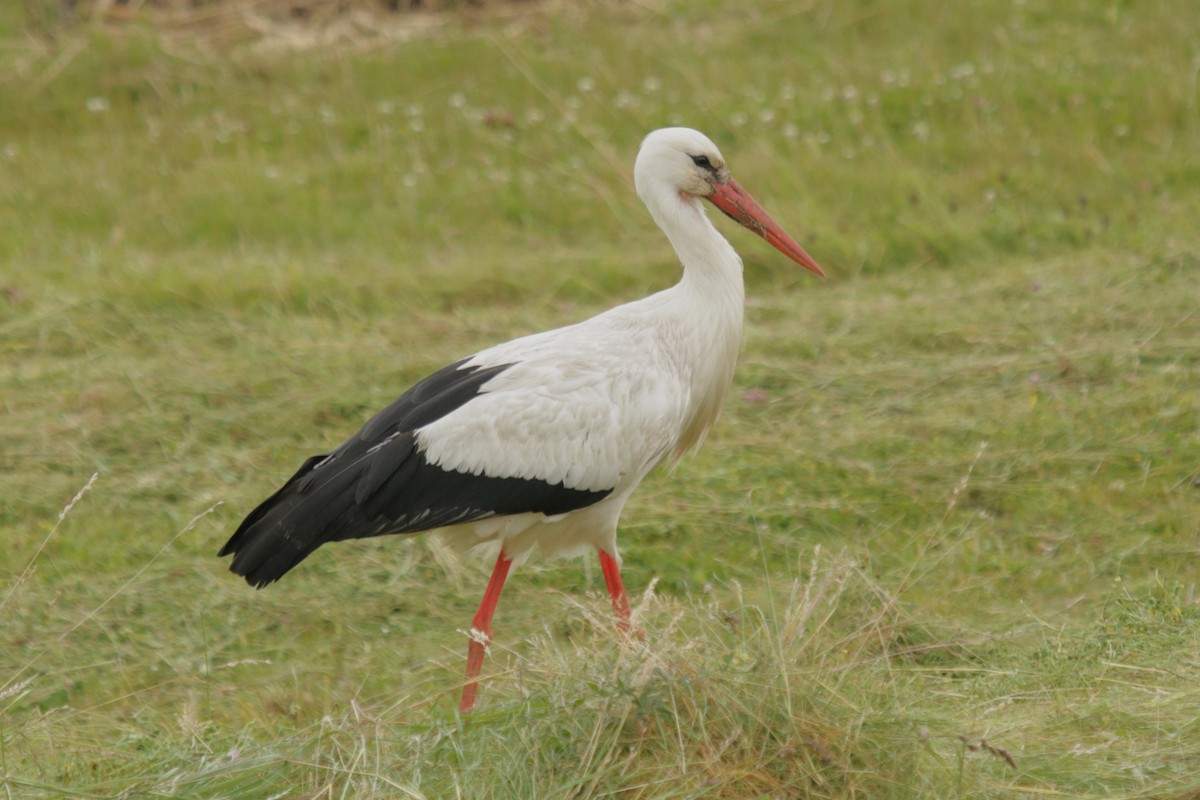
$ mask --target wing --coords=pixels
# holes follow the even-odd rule
[[[558,515],[590,505],[609,495],[612,487],[576,488],[536,478],[459,469],[430,462],[423,450],[417,431],[474,403],[483,395],[485,385],[515,366],[507,363],[485,365],[460,361],[424,379],[369,421],[356,435],[330,453],[309,458],[288,482],[247,516],[218,555],[234,555],[231,569],[259,587],[278,579],[326,541],[419,531],[496,516],[530,512]]]
[[[529,356],[492,378],[480,396],[416,431],[417,442],[428,462],[452,471],[533,480],[579,491],[609,491],[632,486],[661,459],[673,443],[687,403],[684,387],[644,360],[602,351],[572,349],[572,356]]]

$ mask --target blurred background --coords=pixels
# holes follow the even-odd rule
[[[976,0],[954,6],[922,0],[387,2],[365,0],[24,0],[0,6],[0,542],[0,781],[10,796],[581,797],[1188,797],[1200,787],[1198,550],[1200,490],[1200,10],[1175,2]],[[679,265],[632,190],[631,168],[641,137],[666,124],[697,127],[718,143],[737,177],[830,274],[819,282],[725,220],[716,221],[744,258],[749,301],[742,361],[725,415],[700,454],[646,482],[625,511],[621,539],[630,593],[656,585],[642,612],[651,647],[628,654],[596,619],[607,601],[591,561],[531,565],[515,574],[501,605],[484,710],[466,725],[453,713],[464,635],[487,572],[426,536],[324,547],[278,585],[255,594],[213,556],[240,519],[306,457],[338,442],[425,373],[499,340],[568,323],[672,284]]]

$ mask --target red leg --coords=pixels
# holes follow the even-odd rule
[[[613,556],[604,550],[598,550],[601,564],[607,587],[610,594],[614,611],[618,618],[618,627],[624,632],[630,632],[630,609],[620,573],[619,566]]]
[[[461,713],[469,712],[474,704],[478,685],[477,680],[480,673],[487,646],[491,639],[491,620],[512,561],[501,552],[499,556],[478,610],[473,620],[466,669],[466,682],[464,686],[460,708]]]

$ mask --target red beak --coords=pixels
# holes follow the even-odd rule
[[[820,276],[825,277],[824,271],[806,251],[788,235],[777,224],[755,199],[746,192],[736,181],[730,179],[726,182],[716,184],[713,192],[705,198],[731,218],[760,236],[778,250],[794,261]]]

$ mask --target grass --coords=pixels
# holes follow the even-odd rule
[[[461,19],[416,42],[295,54],[206,53],[141,27],[68,30],[52,45],[26,35],[13,9],[0,19],[0,509],[0,782],[9,797],[958,797],[1185,798],[1200,792],[1197,515],[1200,426],[1198,14],[1179,5],[981,0],[963,14],[928,3],[758,2],[731,11],[716,2],[556,8],[491,22]],[[212,556],[238,520],[304,457],[338,440],[427,371],[499,339],[565,323],[670,284],[678,267],[632,192],[629,166],[646,130],[675,122],[699,127],[718,141],[740,179],[832,275],[825,283],[800,274],[755,238],[724,227],[747,262],[747,333],[734,394],[704,451],[672,472],[653,474],[627,507],[622,530],[627,585],[656,588],[638,607],[645,644],[622,642],[608,622],[600,572],[588,561],[521,569],[503,597],[479,712],[463,720],[455,712],[467,626],[487,573],[425,538],[324,547],[282,583],[255,594]]]

